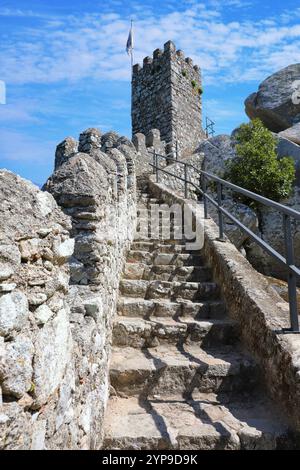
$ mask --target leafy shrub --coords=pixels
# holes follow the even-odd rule
[[[249,123],[241,125],[236,135],[237,144],[236,147],[237,156],[226,162],[226,173],[225,177],[235,184],[263,196],[277,201],[287,197],[291,194],[293,183],[295,179],[295,171],[293,159],[289,157],[278,159],[276,152],[277,143],[271,132],[265,128],[263,124],[258,118]]]
[[[191,83],[193,88],[196,88],[197,86],[197,82],[194,80],[192,80]]]

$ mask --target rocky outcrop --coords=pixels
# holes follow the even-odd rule
[[[297,188],[300,188],[300,146],[293,142],[283,137],[279,134],[273,134],[278,141],[277,150],[277,154],[279,158],[288,156],[294,159],[295,165],[295,186],[297,192]]]
[[[293,64],[277,72],[269,77],[260,84],[258,92],[250,95],[245,102],[245,110],[250,119],[260,118],[267,128],[275,132],[283,131],[291,127],[300,122],[300,101],[299,97],[300,69],[300,64]]]
[[[284,256],[286,256],[283,228],[283,216],[277,211],[268,207],[261,207],[259,211],[260,227],[260,232],[264,240],[270,244],[274,249]],[[287,279],[287,273],[285,268],[260,248],[257,244],[249,241],[246,246],[247,258],[256,269],[264,274],[280,278],[281,279]],[[295,260],[296,266],[300,266],[300,223],[292,219],[292,230],[294,246]],[[283,204],[300,212],[300,189],[296,188],[294,195],[286,201]]]
[[[226,162],[236,156],[234,134],[231,138],[229,135],[218,135],[201,142],[197,150],[203,153],[201,170],[218,176],[224,178],[226,167]],[[251,230],[257,231],[258,221],[255,211],[246,205],[232,199],[232,192],[225,189],[223,191],[223,207],[227,210]],[[232,221],[225,217],[224,219],[225,225],[225,230],[226,234],[239,250],[248,239],[248,235],[239,229]],[[218,213],[214,205],[208,202],[209,215],[218,223]],[[208,181],[208,191],[211,197],[216,198],[215,189],[211,188]]]
[[[278,134],[279,136],[289,140],[290,141],[295,143],[296,144],[300,145],[300,123],[298,123],[293,126],[283,131],[282,131]]]
[[[235,152],[233,142],[229,135],[222,134],[208,139],[201,142],[197,150],[199,152],[204,154],[203,164],[201,169],[207,172],[223,177],[225,170],[225,162],[235,156]]]
[[[118,283],[127,250],[134,235],[136,214],[134,149],[133,144],[116,134],[103,134],[98,129],[89,129],[80,135],[79,143],[70,137],[59,145],[56,152],[56,170],[44,187],[45,192],[7,171],[0,171],[1,210],[0,231],[0,388],[3,398],[0,416],[0,449],[94,449],[99,447],[102,437],[103,417],[108,397],[108,366],[112,325],[116,309]]]

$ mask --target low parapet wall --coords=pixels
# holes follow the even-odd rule
[[[109,365],[112,324],[115,316],[119,281],[128,249],[134,236],[136,221],[136,196],[134,158],[136,153],[131,143],[113,133],[102,135],[98,129],[90,129],[80,135],[79,143],[69,137],[57,147],[55,170],[45,186],[46,192],[10,172],[0,171],[0,304],[0,450],[96,449],[101,446],[104,413],[109,393]]]
[[[223,296],[227,306],[229,316],[239,323],[241,341],[249,351],[256,359],[261,368],[263,378],[270,395],[286,415],[294,429],[300,432],[300,334],[282,334],[281,329],[290,327],[288,305],[275,291],[261,274],[257,272],[230,241],[222,242],[218,240],[219,231],[217,226],[212,219],[202,220],[204,227],[204,253],[212,269],[215,280],[220,284]],[[188,205],[196,215],[196,201],[186,200],[165,186],[149,181],[150,193],[169,204]]]

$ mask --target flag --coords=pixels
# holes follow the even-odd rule
[[[131,55],[133,50],[133,28],[131,23],[131,28],[129,34],[127,42],[126,49],[128,55]]]

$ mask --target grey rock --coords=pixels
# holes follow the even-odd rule
[[[0,261],[1,263],[5,263],[13,265],[17,265],[21,263],[21,255],[18,246],[9,244],[10,245],[0,245]]]
[[[293,142],[283,137],[279,134],[275,134],[275,137],[278,141],[277,149],[277,153],[279,157],[285,157],[287,156],[292,157],[295,163],[295,169],[296,175],[295,173],[296,178],[295,180],[296,186],[300,187],[300,146]]]
[[[208,139],[202,142],[197,149],[197,153],[198,152],[204,153],[204,158],[203,162],[202,169],[207,172],[218,175],[222,177],[225,171],[225,162],[232,158],[236,155],[230,135],[219,135]]]
[[[38,306],[42,304],[47,301],[47,295],[41,292],[42,293],[33,293],[28,295],[28,301],[30,306]]]
[[[69,259],[72,255],[74,251],[75,241],[74,239],[68,239],[63,242],[63,243],[55,245],[53,251],[55,256],[58,261],[58,262],[63,263]]]
[[[260,210],[260,228],[262,238],[274,248],[278,252],[285,257],[285,244],[282,226],[282,216],[279,212],[267,207],[262,207]],[[247,256],[248,259],[257,270],[267,275],[277,277],[281,279],[286,279],[286,272],[285,267],[278,263],[255,243],[249,242],[248,246],[246,246]],[[292,221],[292,233],[294,245],[295,261],[295,266],[300,266],[300,224],[293,220]],[[284,204],[300,212],[300,198],[299,189],[296,188],[294,195],[286,201],[284,201]]]
[[[46,430],[47,422],[48,421],[40,419],[42,420],[36,420],[33,425],[31,443],[30,450],[45,450],[46,448],[45,444]]]
[[[260,84],[258,92],[250,95],[245,102],[245,110],[250,119],[260,118],[266,126],[266,127],[275,132],[283,131],[300,122],[300,101],[292,99],[296,89],[296,84],[300,79],[300,64],[294,64],[282,69],[269,77]]]
[[[33,380],[35,387],[35,406],[39,407],[48,401],[49,398],[59,386],[66,371],[66,367],[70,360],[71,348],[72,344],[68,313],[67,309],[62,309],[57,313],[56,317],[46,323],[46,324],[40,331],[37,336],[35,343],[34,371]]]
[[[10,278],[14,272],[13,268],[5,264],[1,263],[0,264],[0,281],[4,281]]]
[[[53,197],[48,193],[43,193],[38,187],[16,175],[6,170],[0,170],[0,195],[2,203],[0,209],[0,245],[8,245],[8,256],[13,258],[4,262],[17,266],[21,260],[16,241],[37,238],[36,231],[45,225],[45,217],[47,217],[47,226],[55,225],[56,230],[61,230],[69,224],[68,219],[58,208]],[[0,263],[3,262],[0,254]],[[10,246],[14,247],[11,250]]]
[[[25,240],[20,242],[20,248],[21,256],[22,260],[27,261],[34,259],[40,256],[40,245],[41,241],[37,238],[32,238],[34,239]]]
[[[42,325],[43,325],[52,317],[53,313],[53,311],[46,305],[41,305],[35,310],[34,314],[37,321],[37,324]]]
[[[6,343],[5,348],[5,375],[2,382],[3,395],[13,396],[19,399],[31,388],[32,382],[32,361],[34,350],[33,342],[25,335],[18,335],[14,341]]]
[[[0,284],[0,293],[8,293],[13,291],[17,286],[17,285],[13,283],[14,284],[10,284],[6,283],[8,284]]]
[[[65,423],[70,421],[72,419],[72,415],[73,395],[76,390],[75,378],[75,374],[73,365],[72,363],[67,366],[66,373],[60,387],[59,399],[56,410],[57,414],[55,422],[56,431]]]
[[[100,296],[95,296],[97,297],[91,297],[83,300],[83,304],[87,315],[91,316],[97,323],[101,317],[103,313],[103,304],[102,300]]]
[[[278,134],[279,136],[289,140],[295,143],[296,144],[300,145],[300,123],[298,123],[293,126],[283,131]]]
[[[254,210],[253,210],[246,205],[239,202],[234,201],[231,199],[227,199],[223,201],[223,207],[248,228],[255,233],[258,231],[258,219],[257,215]],[[238,228],[231,220],[224,216],[224,223],[225,221],[224,229],[226,234],[232,243],[239,249],[243,246],[243,245],[250,237],[243,231]],[[218,214],[216,208],[209,203],[209,214],[218,224]]]
[[[0,244],[0,282],[4,280],[9,279],[21,263],[21,257],[20,252],[17,246],[10,244],[4,245]]]
[[[47,182],[44,188],[51,192],[60,205],[64,207],[82,206],[80,207],[90,206],[95,204],[95,198],[99,196],[99,198],[104,197],[105,193],[108,189],[108,179],[106,170],[93,159],[89,156],[80,152],[59,168]]]
[[[5,336],[9,334],[14,330],[20,330],[25,323],[29,315],[28,302],[26,297],[23,293],[18,291],[13,292],[8,294],[3,295],[0,299],[0,336]]]

